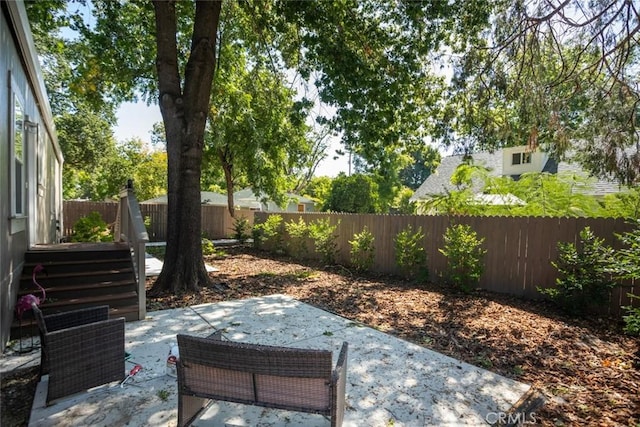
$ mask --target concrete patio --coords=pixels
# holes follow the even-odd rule
[[[177,418],[176,379],[165,374],[167,353],[178,332],[206,336],[217,330],[222,330],[225,337],[231,340],[306,348],[331,349],[334,353],[334,363],[342,341],[349,342],[348,369],[344,426],[436,426],[485,425],[497,419],[497,414],[508,411],[531,387],[364,326],[282,295],[263,297],[194,306],[189,308],[149,312],[146,320],[126,323],[126,351],[132,355],[126,365],[128,371],[138,362],[144,368],[121,388],[117,383],[59,400],[47,408],[44,404],[46,388],[44,383],[39,383],[29,425],[40,426],[175,426]],[[328,426],[328,420],[320,416],[220,402],[214,402],[194,425],[203,426]],[[0,367],[3,371],[39,362],[39,353],[35,351],[27,355],[2,355]]]

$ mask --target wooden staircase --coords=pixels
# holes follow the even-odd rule
[[[32,270],[38,264],[45,266],[45,272],[38,273],[37,280],[46,290],[46,300],[40,303],[40,307],[45,315],[98,305],[108,305],[110,309],[110,317],[125,317],[126,321],[138,320],[138,300],[136,279],[130,251],[128,245],[121,243],[68,243],[55,245],[40,245],[26,252],[18,298],[29,293],[41,298],[41,291],[32,281]],[[33,325],[33,318],[30,311],[23,315],[22,326],[16,319],[12,326],[11,338],[17,338],[22,330],[22,336],[28,336],[38,331]]]

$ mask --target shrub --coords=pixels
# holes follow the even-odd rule
[[[624,330],[627,333],[631,335],[640,335],[640,307],[624,306],[623,308],[627,311],[627,315],[623,316],[623,319],[625,323]],[[631,298],[640,300],[640,297],[632,294],[627,294]]]
[[[114,241],[113,236],[106,222],[104,221],[99,213],[94,211],[90,213],[86,216],[79,219],[73,226],[73,233],[70,239],[73,242],[101,242]]]
[[[612,265],[615,272],[616,276],[622,279],[640,279],[640,220],[637,220],[635,229],[629,232],[626,232],[621,235],[617,235],[618,238],[626,247],[618,251],[614,256]]]
[[[409,224],[405,229],[397,234],[394,240],[395,246],[395,257],[396,265],[403,271],[405,276],[409,278],[415,278],[422,282],[428,280],[428,274],[426,252],[423,245],[424,235],[420,226],[415,233]]]
[[[285,224],[285,228],[290,237],[287,243],[289,252],[294,258],[300,259],[305,257],[308,252],[307,246],[307,242],[310,232],[306,222],[300,216],[298,222],[294,221],[293,220]]]
[[[637,220],[635,229],[617,236],[626,247],[618,251],[613,258],[613,269],[617,277],[621,279],[632,279],[636,281],[640,280],[640,220]],[[640,335],[640,307],[635,308],[630,305],[622,307],[628,314],[622,317],[625,323],[624,331],[629,334],[634,335]],[[632,294],[628,294],[631,299],[640,299],[639,297]]]
[[[374,261],[375,248],[374,243],[375,238],[365,225],[362,232],[354,234],[353,240],[349,241],[351,248],[350,252],[351,258],[351,264],[359,271],[369,271],[373,265]]]
[[[147,245],[145,249],[147,253],[161,260],[164,260],[166,252],[166,246],[151,246]]]
[[[446,277],[449,282],[467,294],[476,287],[484,271],[484,267],[482,259],[486,251],[481,246],[485,238],[478,238],[476,233],[469,225],[461,224],[457,224],[447,228],[444,235],[444,248],[438,249],[447,259],[447,264]]]
[[[202,254],[205,256],[212,255],[216,253],[216,250],[214,244],[212,240],[206,238],[202,238]]]
[[[562,242],[558,243],[559,259],[551,264],[558,270],[558,277],[554,288],[543,289],[537,288],[540,292],[550,297],[571,314],[584,314],[592,307],[607,301],[609,290],[617,284],[612,280],[611,270],[613,255],[613,250],[603,244],[603,239],[596,238],[588,226],[580,232],[580,243],[578,247],[572,243]]]
[[[245,243],[251,235],[249,230],[250,228],[248,219],[245,217],[235,217],[233,225],[233,233],[232,237],[237,240],[241,243]]]
[[[328,217],[324,219],[319,219],[309,224],[309,230],[310,236],[314,241],[316,253],[320,254],[324,262],[328,264],[334,264],[337,250],[337,235],[334,234],[340,222],[332,226]]]
[[[277,215],[269,215],[264,223],[254,225],[253,236],[254,240],[254,244],[257,248],[261,248],[265,246],[276,252],[283,252],[284,246],[283,229],[282,225],[283,221],[282,216],[275,214]]]
[[[253,242],[253,246],[257,249],[261,249],[264,245],[266,238],[264,234],[264,224],[260,223],[255,223],[251,231],[252,240]]]

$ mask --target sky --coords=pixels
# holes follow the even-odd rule
[[[162,121],[159,107],[156,105],[147,106],[145,102],[139,102],[137,103],[124,103],[119,109],[117,113],[118,124],[114,129],[114,135],[117,141],[124,141],[136,137],[144,141],[149,142],[152,128],[154,123]],[[340,157],[336,160],[333,160],[335,150],[340,148],[339,141],[335,141],[328,151],[326,159],[320,163],[316,171],[315,176],[328,176],[335,177],[341,172],[348,173],[348,160],[345,155]]]

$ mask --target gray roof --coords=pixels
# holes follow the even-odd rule
[[[428,198],[433,195],[437,195],[456,190],[458,188],[451,182],[451,178],[457,167],[463,163],[464,155],[455,155],[443,157],[440,164],[437,168],[422,184],[414,193],[411,200],[416,200]],[[484,152],[476,153],[472,155],[474,164],[485,167],[494,175],[502,175],[502,153],[499,151],[494,153]],[[482,183],[478,182],[474,182],[473,188],[477,192],[481,191]]]
[[[254,208],[260,206],[260,199],[254,194],[252,189],[247,188],[234,193],[234,204],[243,207],[249,207]],[[201,203],[203,204],[227,206],[227,196],[224,194],[213,192],[201,191]],[[158,197],[140,202],[143,204],[167,204],[167,195],[163,195]],[[295,199],[299,203],[313,204],[314,202],[307,198],[297,195],[288,192],[285,196],[289,199]]]
[[[451,183],[451,178],[457,167],[462,164],[464,159],[464,155],[455,155],[442,158],[440,165],[422,184],[414,193],[410,200],[414,201],[422,199],[427,199],[434,195],[438,195],[458,189],[455,185]],[[498,176],[503,175],[503,154],[501,149],[492,153],[488,152],[481,152],[472,154],[473,164],[486,167],[491,175]],[[557,173],[571,172],[588,176],[587,172],[577,164],[562,161],[558,162],[550,158],[545,165],[542,172]],[[588,194],[598,196],[620,192],[622,187],[617,181],[593,178],[592,187]],[[481,192],[483,183],[475,179],[472,188],[476,193]],[[515,180],[519,176],[513,176]]]
[[[612,179],[595,178],[591,177],[590,188],[585,194],[596,196],[603,196],[607,194],[613,194],[619,192],[623,189],[622,185],[617,181]],[[572,173],[585,176],[590,176],[581,166],[574,163],[566,162],[558,162],[553,159],[549,159],[542,172],[557,173]]]
[[[201,191],[201,203],[204,204],[216,205],[220,205],[227,206],[227,196],[224,194],[213,192]],[[167,195],[163,195],[158,197],[140,202],[140,203],[145,204],[167,204]]]
[[[237,200],[249,200],[260,201],[262,198],[255,194],[251,188],[245,188],[245,189],[234,192],[234,198]],[[297,201],[297,203],[310,204],[314,204],[314,201],[308,198],[292,193],[286,193],[285,196],[288,199]]]

